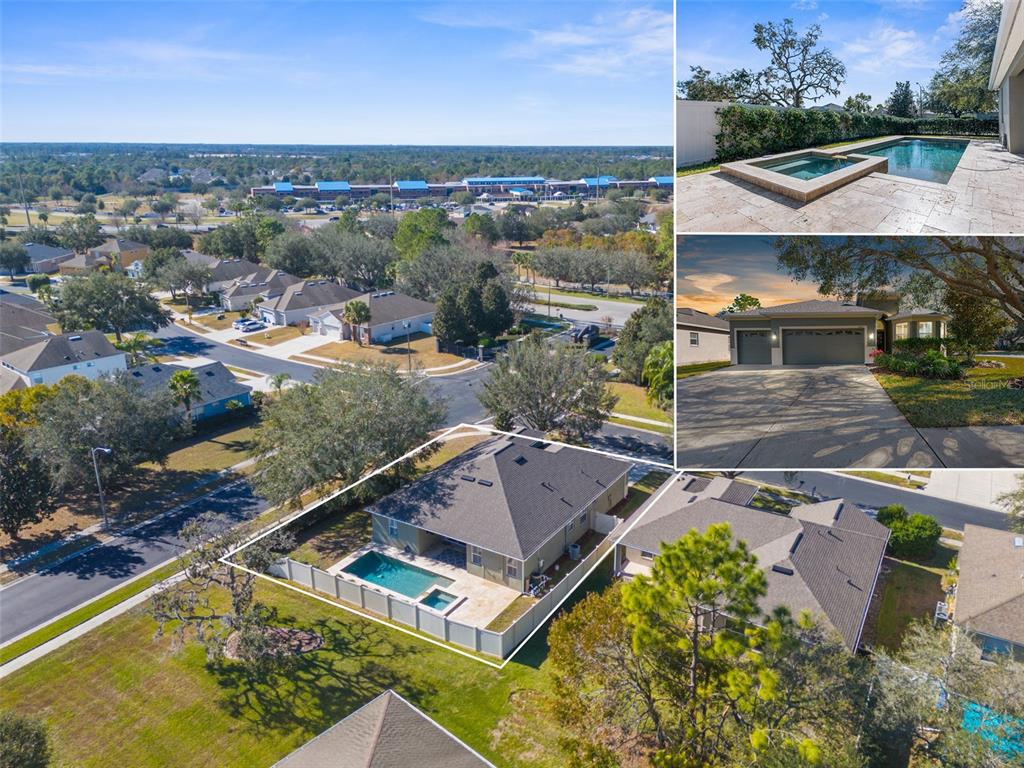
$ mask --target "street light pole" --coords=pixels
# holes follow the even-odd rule
[[[411,323],[408,321],[403,321],[403,326],[406,331],[407,343],[407,364],[408,370],[411,374],[411,340],[410,335]]]
[[[91,449],[91,453],[98,490],[101,508],[103,516],[105,529],[109,529],[109,521],[105,501],[105,496],[98,468],[97,457],[97,452],[109,455],[112,453],[112,449],[104,447],[95,447]]]

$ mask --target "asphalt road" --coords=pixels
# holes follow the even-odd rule
[[[203,514],[209,514],[214,528],[222,528],[252,518],[268,508],[268,503],[255,495],[247,482],[243,480],[192,501],[189,505],[164,518],[156,520],[130,533],[121,535],[51,568],[28,576],[0,589],[0,642],[4,642],[36,627],[100,595],[137,575],[171,560],[183,549],[183,543],[177,534],[186,521]]]
[[[318,368],[289,360],[282,360],[210,340],[176,325],[172,325],[161,329],[153,335],[164,342],[164,351],[173,354],[199,355],[217,360],[225,364],[265,374],[288,373],[294,381],[311,382]],[[487,417],[486,412],[477,399],[476,395],[488,373],[488,367],[445,377],[433,377],[428,380],[429,384],[448,404],[448,427],[461,423],[475,423]]]
[[[824,498],[845,498],[861,506],[876,509],[889,504],[898,503],[904,505],[911,514],[917,512],[933,516],[942,526],[961,531],[967,522],[998,529],[1007,529],[1007,516],[1003,513],[986,508],[907,491],[894,486],[884,486],[850,477],[818,472],[797,472],[795,483],[786,483],[783,472],[743,472],[742,477],[790,488]]]

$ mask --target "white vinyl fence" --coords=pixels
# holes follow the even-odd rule
[[[437,638],[474,651],[504,659],[509,657],[512,653],[547,616],[580,582],[586,574],[613,546],[613,537],[608,536],[557,584],[503,632],[494,632],[456,621],[418,603],[374,588],[349,577],[330,574],[313,566],[285,558],[269,568],[270,575],[296,582]]]
[[[676,166],[680,167],[708,162],[714,159],[717,153],[716,139],[719,129],[717,110],[730,105],[730,102],[715,102],[682,100],[676,99],[677,116],[676,127]]]

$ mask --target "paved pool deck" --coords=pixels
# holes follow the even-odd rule
[[[805,204],[718,171],[688,175],[675,180],[676,231],[682,233],[801,233],[988,234],[1024,233],[1024,156],[1009,153],[995,140],[972,139],[947,185],[873,172]],[[859,147],[881,143],[889,137],[878,137],[834,150],[855,153]]]

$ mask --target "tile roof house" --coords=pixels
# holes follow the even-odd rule
[[[20,377],[26,386],[57,383],[65,376],[73,374],[94,380],[104,375],[111,375],[127,370],[126,354],[115,348],[102,332],[92,330],[50,336],[41,341],[17,349],[0,358],[0,366],[6,370],[8,380],[12,372]]]
[[[273,768],[494,768],[493,764],[396,693],[389,689],[358,709],[275,764]]]
[[[735,540],[744,540],[767,576],[767,592],[759,604],[765,615],[777,606],[787,606],[794,615],[806,610],[837,631],[850,651],[857,651],[890,531],[866,515],[862,510],[842,498],[794,507],[787,516],[746,506],[732,486],[720,485],[720,489],[685,486],[668,491],[654,503],[637,525],[627,532],[616,547],[615,570],[626,579],[649,572],[662,544],[676,541],[691,530],[705,531],[711,524],[729,522]]]
[[[237,381],[236,377],[221,362],[205,358],[191,358],[177,363],[151,363],[129,369],[129,375],[144,391],[162,391],[167,389],[171,378],[175,372],[192,369],[199,381],[200,398],[192,404],[192,420],[197,422],[229,413],[232,407],[228,404],[233,402],[242,407],[250,407],[252,388]],[[184,406],[178,406],[179,411],[184,412]]]
[[[124,271],[132,271],[140,273],[143,260],[149,255],[150,249],[148,245],[121,238],[113,238],[94,248],[90,249],[90,253],[97,257],[107,258],[112,268]]]
[[[729,361],[730,357],[729,341],[730,337],[729,322],[692,308],[676,307],[676,365],[690,365],[709,362],[720,362]]]
[[[35,344],[54,334],[49,329],[56,324],[56,320],[49,312],[44,304],[33,297],[22,294],[11,293],[0,289],[0,358],[18,349]]]
[[[85,275],[102,268],[110,268],[114,261],[109,255],[98,255],[92,252],[87,252],[80,254],[75,254],[72,258],[62,262],[58,266],[58,273],[63,276],[78,276]]]
[[[412,334],[431,334],[435,304],[393,291],[380,291],[360,294],[352,299],[366,303],[370,311],[370,321],[358,327],[361,342],[382,344],[406,336],[405,322],[409,324],[408,332]],[[309,315],[310,327],[313,333],[346,340],[354,338],[353,329],[343,320],[344,306]]]
[[[1013,652],[1024,657],[1024,534],[994,529],[966,523],[962,546],[958,558],[959,573],[954,610],[954,621],[974,634],[985,652]]]
[[[596,515],[607,513],[626,496],[630,463],[588,451],[553,444],[534,438],[500,436],[489,439],[467,450],[403,488],[383,498],[368,509],[373,519],[373,540],[419,555],[448,539],[465,547],[467,568],[472,574],[525,592],[531,575],[543,572],[594,527]]]
[[[73,258],[75,254],[73,250],[61,247],[55,247],[47,245],[27,242],[24,246],[27,252],[30,263],[25,272],[44,274],[48,274],[57,272],[60,264]]]
[[[306,280],[289,285],[277,296],[261,302],[257,306],[257,315],[266,323],[280,326],[297,324],[308,320],[310,315],[342,307],[344,303],[359,296],[360,292],[329,280],[310,281]]]

